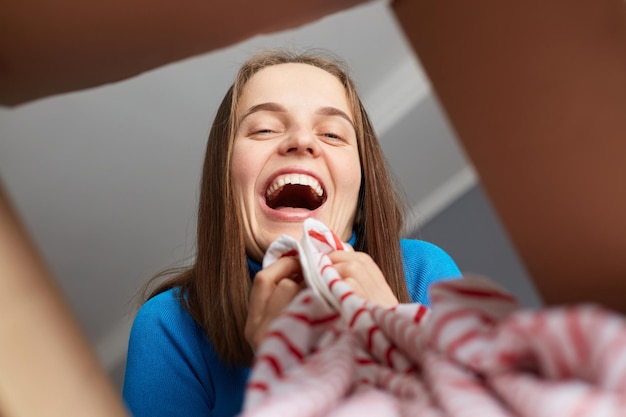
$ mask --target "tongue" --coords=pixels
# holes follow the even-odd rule
[[[321,200],[310,187],[304,185],[288,184],[267,198],[267,203],[269,207],[277,210],[289,208],[297,208],[309,210],[313,210],[317,208],[321,205]]]

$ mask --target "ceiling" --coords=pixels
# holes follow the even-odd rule
[[[258,37],[224,49],[155,70],[129,80],[81,92],[49,98],[13,109],[0,109],[0,176],[90,340],[94,343],[105,366],[111,370],[123,363],[130,320],[137,307],[135,293],[146,280],[163,268],[183,263],[192,257],[198,184],[205,144],[213,114],[239,66],[251,53],[266,47],[323,48],[342,56],[348,63],[390,163],[406,193],[407,200],[415,211],[406,227],[411,230],[434,215],[475,183],[475,175],[461,152],[417,62],[384,2],[374,2],[326,18],[302,28],[274,35]]]

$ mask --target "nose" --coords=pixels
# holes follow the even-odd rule
[[[295,128],[290,132],[288,134],[280,145],[280,152],[283,154],[287,154],[310,155],[314,157],[318,156],[320,152],[320,144],[318,139],[314,132],[304,127],[298,127],[300,128]]]

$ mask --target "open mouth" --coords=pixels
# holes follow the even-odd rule
[[[326,194],[320,183],[314,178],[310,176],[302,174],[287,174],[276,177],[267,189],[265,194],[266,200],[266,204],[271,208],[277,210],[285,208],[300,208],[308,210],[314,210],[320,207],[326,201]]]

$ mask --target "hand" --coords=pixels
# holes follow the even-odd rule
[[[269,325],[295,297],[304,286],[300,264],[297,258],[291,257],[284,257],[257,273],[253,281],[249,302],[248,315],[244,330],[244,336],[254,351],[256,351]]]
[[[335,268],[344,281],[351,286],[356,295],[384,307],[390,307],[398,304],[399,302],[383,276],[382,272],[372,258],[367,254],[363,252],[349,251],[334,251],[329,254],[329,258],[333,263]]]

